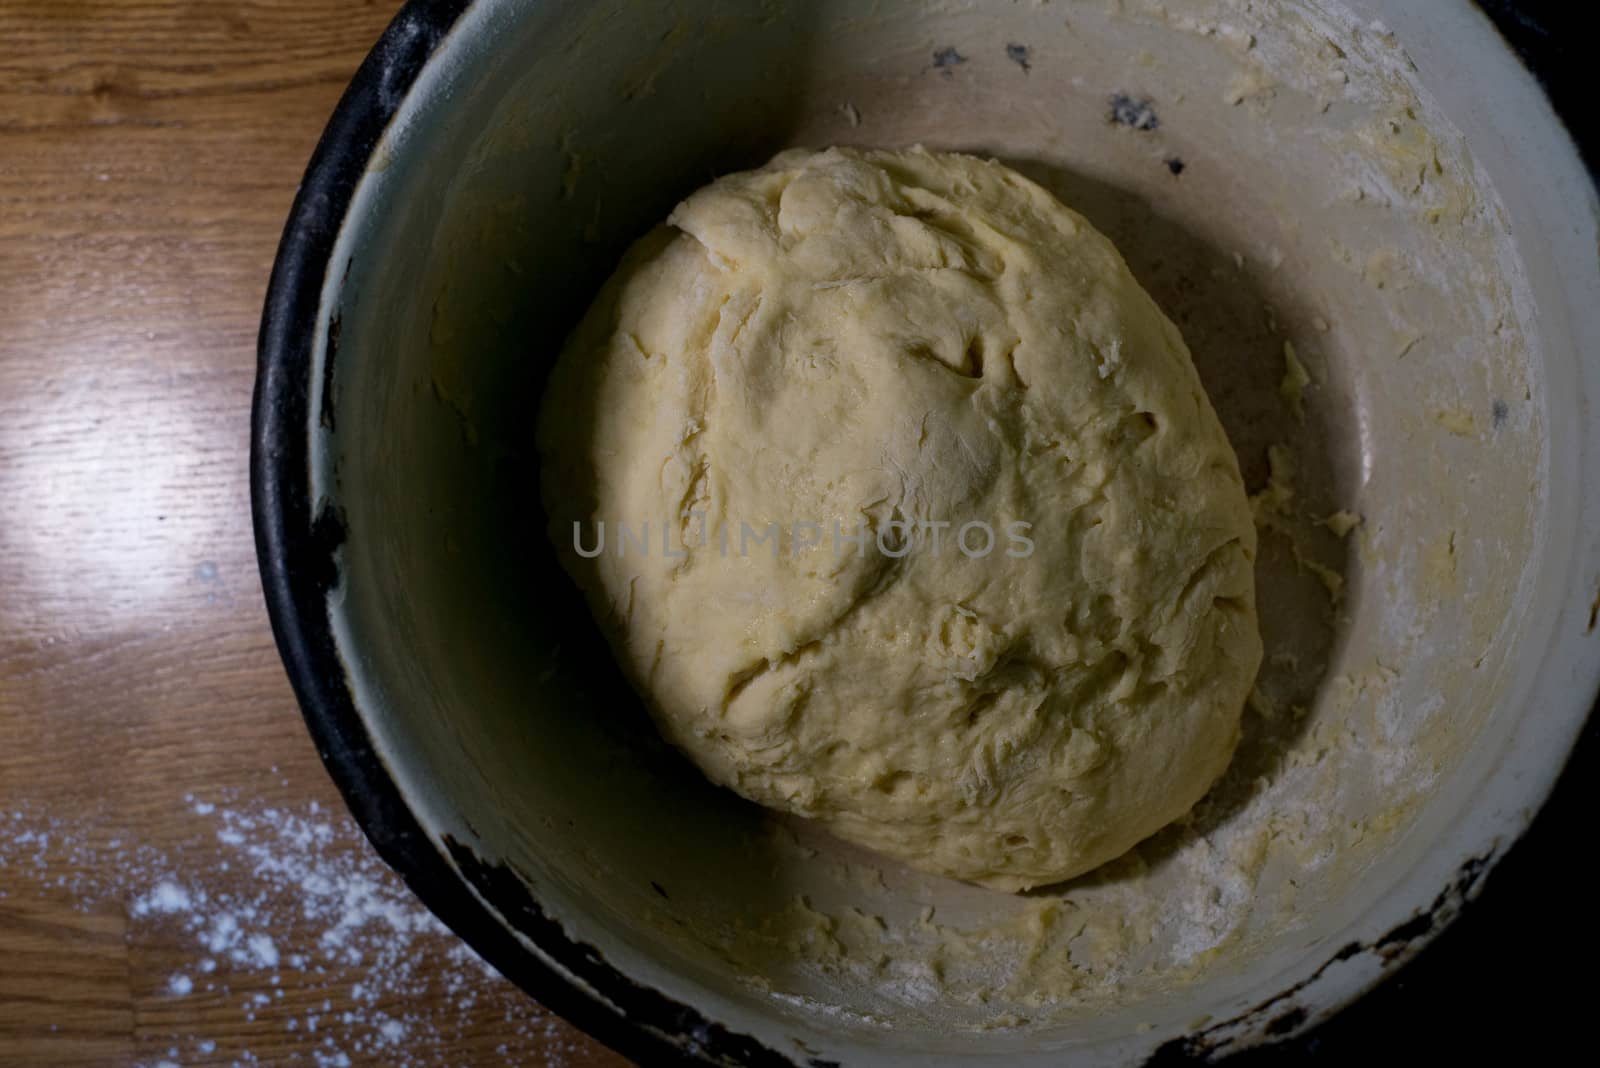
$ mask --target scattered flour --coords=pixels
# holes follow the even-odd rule
[[[185,948],[192,954],[161,983],[159,996],[175,1009],[192,998],[215,1034],[218,1005],[237,1014],[231,1039],[162,1033],[149,1041],[163,1052],[136,1061],[136,1068],[261,1065],[283,1061],[283,1042],[253,1053],[249,1041],[274,1025],[298,1036],[293,1063],[320,1066],[418,1068],[459,1064],[464,1043],[508,1065],[564,1065],[587,1041],[512,987],[428,912],[370,849],[351,820],[311,804],[296,808],[237,804],[228,799],[203,800],[190,795],[176,815],[195,822],[196,839],[169,853],[26,809],[0,812],[0,900],[67,899],[84,912],[125,911],[130,943]]]

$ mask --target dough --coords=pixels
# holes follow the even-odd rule
[[[759,803],[821,821],[837,834],[922,869],[1012,891],[1063,880],[1108,861],[1190,809],[1228,764],[1261,654],[1254,604],[1255,529],[1236,461],[1177,330],[1136,282],[1109,241],[1039,187],[1000,164],[948,153],[836,150],[782,153],[762,170],[730,175],[695,193],[631,250],[569,341],[550,379],[539,424],[543,495],[555,543],[663,733],[712,779]]]

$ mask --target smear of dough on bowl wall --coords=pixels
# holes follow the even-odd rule
[[[320,475],[366,541],[345,547],[346,590],[336,621],[385,720],[380,740],[440,826],[524,872],[547,910],[625,970],[735,1020],[779,1007],[797,1035],[831,1032],[892,1046],[887,1028],[993,1054],[1193,1025],[1196,983],[1217,1003],[1313,953],[1407,870],[1471,788],[1473,746],[1507,714],[1499,700],[1520,647],[1525,584],[1546,499],[1542,392],[1525,283],[1499,199],[1392,34],[1329,3],[1325,2],[708,4],[674,14],[668,5],[601,3],[539,14],[540,65],[496,67],[456,92],[504,93],[504,104],[482,125],[430,133],[443,147],[391,180],[407,215],[359,253],[386,268],[385,289],[429,294],[424,302],[358,298],[345,307],[342,334],[388,359],[339,367],[339,450]],[[627,246],[711,176],[759,164],[781,147],[834,145],[951,149],[1001,160],[1042,185],[1108,235],[1185,339],[1243,470],[1261,543],[1255,568],[1264,656],[1236,755],[1220,782],[1188,816],[1085,878],[1018,897],[918,874],[708,787],[656,738],[544,543],[529,414],[561,341]]]

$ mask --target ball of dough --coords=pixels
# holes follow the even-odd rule
[[[712,779],[757,802],[820,821],[837,834],[925,870],[1008,890],[1058,882],[1106,862],[1190,809],[1228,764],[1261,654],[1254,604],[1255,531],[1236,460],[1177,330],[1134,279],[1110,241],[1041,188],[1004,166],[961,154],[840,150],[782,153],[763,169],[728,176],[693,194],[628,254],[559,357],[541,411],[542,491],[555,543],[663,733]]]

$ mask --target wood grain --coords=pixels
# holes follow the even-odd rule
[[[137,882],[124,871],[133,856],[214,869],[209,885],[248,890],[249,871],[222,872],[215,822],[198,817],[192,798],[226,799],[231,808],[344,811],[307,738],[268,631],[254,560],[246,474],[249,408],[260,306],[280,230],[308,156],[343,87],[398,5],[392,0],[0,0],[0,811],[12,810],[0,843],[0,1065],[231,1064],[249,1054],[259,1063],[310,1063],[327,1042],[293,1022],[373,1006],[350,996],[363,971],[316,973],[235,976],[227,991],[170,997],[170,977],[195,967],[194,935],[175,924],[129,923]],[[409,1034],[407,1056],[417,1063],[598,1065],[621,1062],[498,980],[477,973],[469,987],[428,993],[455,1022],[445,1035]],[[450,970],[451,938],[428,937],[418,975]],[[281,952],[314,946],[321,930],[311,922],[274,931]],[[347,1050],[354,1063],[397,1064],[395,1053]],[[382,1007],[396,1015],[430,1008],[411,996]],[[358,853],[365,846],[340,826],[338,846]],[[270,1000],[260,1013],[240,1011],[257,992]]]

